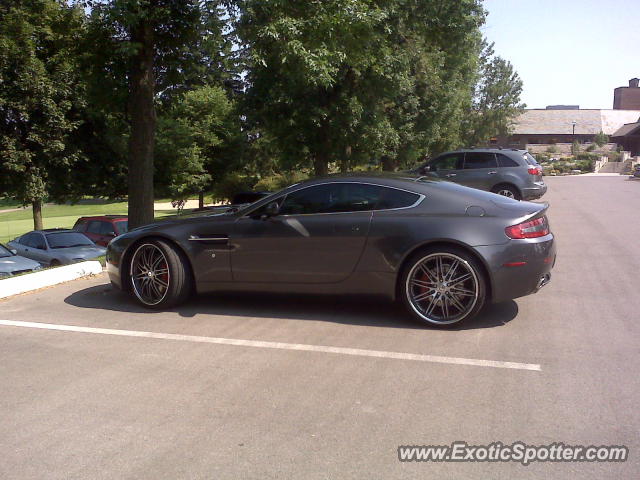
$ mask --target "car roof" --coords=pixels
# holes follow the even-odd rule
[[[498,153],[496,152],[505,153],[511,153],[515,152],[525,154],[528,150],[511,148],[493,147],[479,147],[475,148],[460,149],[449,151],[443,152],[437,155],[438,156],[451,153],[483,152]]]
[[[108,214],[110,215],[105,215],[87,216],[79,217],[78,220],[128,220],[128,216],[126,215],[114,215]]]

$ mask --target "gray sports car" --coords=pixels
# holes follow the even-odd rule
[[[340,294],[377,294],[402,301],[410,313],[420,320],[436,326],[452,325],[473,317],[486,302],[499,302],[534,293],[549,281],[556,254],[554,242],[546,216],[547,204],[520,202],[498,195],[419,175],[361,173],[320,178],[293,185],[237,211],[175,219],[147,225],[120,236],[110,242],[107,252],[107,269],[112,283],[135,296],[142,305],[156,309],[169,308],[186,300],[192,292],[233,291],[273,291]]]
[[[0,279],[33,271],[42,269],[39,263],[24,257],[17,255],[17,251],[6,248],[4,245],[0,244]]]
[[[97,245],[86,236],[73,230],[63,229],[46,229],[29,232],[8,243],[10,247],[16,250],[18,254],[39,262],[44,265],[52,266],[69,264],[99,257],[105,254],[106,248]]]

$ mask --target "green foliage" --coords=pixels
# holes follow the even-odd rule
[[[549,153],[558,153],[559,149],[558,148],[555,144],[551,144],[553,145],[549,145],[546,149],[546,152]]]
[[[581,147],[580,143],[576,140],[574,140],[571,147],[571,152],[573,156],[578,155],[581,151]]]
[[[616,152],[610,152],[606,153],[607,158],[608,156],[609,161],[616,162],[621,161],[622,155],[619,151],[614,151]]]
[[[176,98],[173,106],[159,119],[156,155],[156,163],[159,173],[156,179],[159,185],[159,192],[168,194],[174,199],[183,199],[208,189],[214,176],[219,178],[231,167],[222,153],[239,134],[239,125],[234,114],[233,105],[222,88],[213,86],[205,86],[190,91]]]
[[[460,124],[471,103],[472,87],[475,81],[481,41],[480,28],[485,14],[478,1],[418,4],[414,2],[349,0],[330,0],[300,4],[293,2],[245,0],[240,2],[242,14],[238,32],[248,48],[250,90],[247,97],[249,119],[257,130],[273,139],[281,153],[279,168],[313,168],[316,174],[326,173],[330,168],[346,170],[363,163],[381,163],[390,168],[412,163],[427,152],[462,144]]]
[[[506,136],[511,132],[513,122],[518,115],[523,112],[525,105],[520,102],[523,84],[510,62],[494,55],[493,45],[485,42],[480,59],[479,78],[474,91],[473,107],[470,113],[465,118],[464,127],[466,131],[466,146],[472,146],[487,143],[491,137]]]
[[[601,131],[600,132],[596,134],[594,138],[594,142],[598,147],[602,147],[604,145],[609,142],[609,137]]]
[[[542,153],[538,153],[534,155],[535,158],[538,163],[541,164],[548,161],[550,157],[551,156]]]
[[[274,192],[287,187],[291,185],[305,180],[309,178],[309,174],[302,171],[293,171],[289,172],[286,172],[265,177],[260,179],[253,187],[256,191],[267,191]]]
[[[596,145],[595,143],[591,143],[586,149],[587,152],[592,152],[596,149]]]
[[[64,199],[73,197],[75,192],[69,179],[75,166],[85,160],[82,153],[70,139],[81,123],[81,112],[84,108],[84,85],[79,75],[79,55],[78,46],[83,33],[83,18],[81,10],[70,7],[64,2],[53,0],[35,0],[28,2],[17,2],[11,7],[4,7],[0,24],[0,190],[25,204],[42,202],[45,198]]]
[[[595,161],[599,159],[600,155],[592,153],[584,152],[576,154],[576,158],[579,160],[584,160]]]
[[[232,197],[236,194],[243,191],[250,191],[256,180],[255,177],[247,176],[234,172],[228,174],[219,180],[214,186],[212,194],[213,200],[217,202],[222,201],[231,201]]]

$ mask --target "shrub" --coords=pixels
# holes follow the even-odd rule
[[[574,156],[581,152],[581,148],[580,143],[576,140],[574,140],[571,147],[571,152]]]
[[[591,143],[586,149],[587,152],[593,152],[595,150],[596,146],[596,144],[595,143]]]
[[[557,153],[558,151],[558,147],[554,144],[550,145],[549,145],[546,150],[547,153]]]
[[[254,184],[253,189],[257,191],[277,191],[290,185],[307,179],[309,176],[306,172],[298,171],[292,171],[279,174],[275,174],[270,176],[264,177]]]
[[[251,190],[252,185],[255,183],[255,178],[235,173],[227,175],[215,183],[212,192],[213,199],[217,201],[230,201],[233,196],[238,193],[244,191]]]
[[[607,143],[608,143],[609,139],[609,137],[601,131],[599,133],[595,135],[594,139],[594,143],[598,146],[601,147]]]
[[[538,153],[534,155],[534,156],[537,162],[540,164],[549,160],[550,156],[542,153]]]
[[[590,160],[588,161],[594,160],[592,161],[598,160],[600,156],[597,154],[584,152],[576,155],[577,160]]]
[[[609,161],[614,162],[616,162],[620,161],[622,156],[620,152],[616,151],[617,152],[607,152],[606,156],[608,157]]]

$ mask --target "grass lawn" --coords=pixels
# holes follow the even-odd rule
[[[127,214],[127,202],[112,202],[108,203],[89,204],[85,203],[73,205],[45,205],[42,212],[44,228],[71,228],[79,217],[83,216],[113,214]],[[33,229],[33,221],[31,207],[17,211],[0,213],[0,243],[5,243]],[[156,218],[175,214],[175,210],[168,211],[155,211]]]

